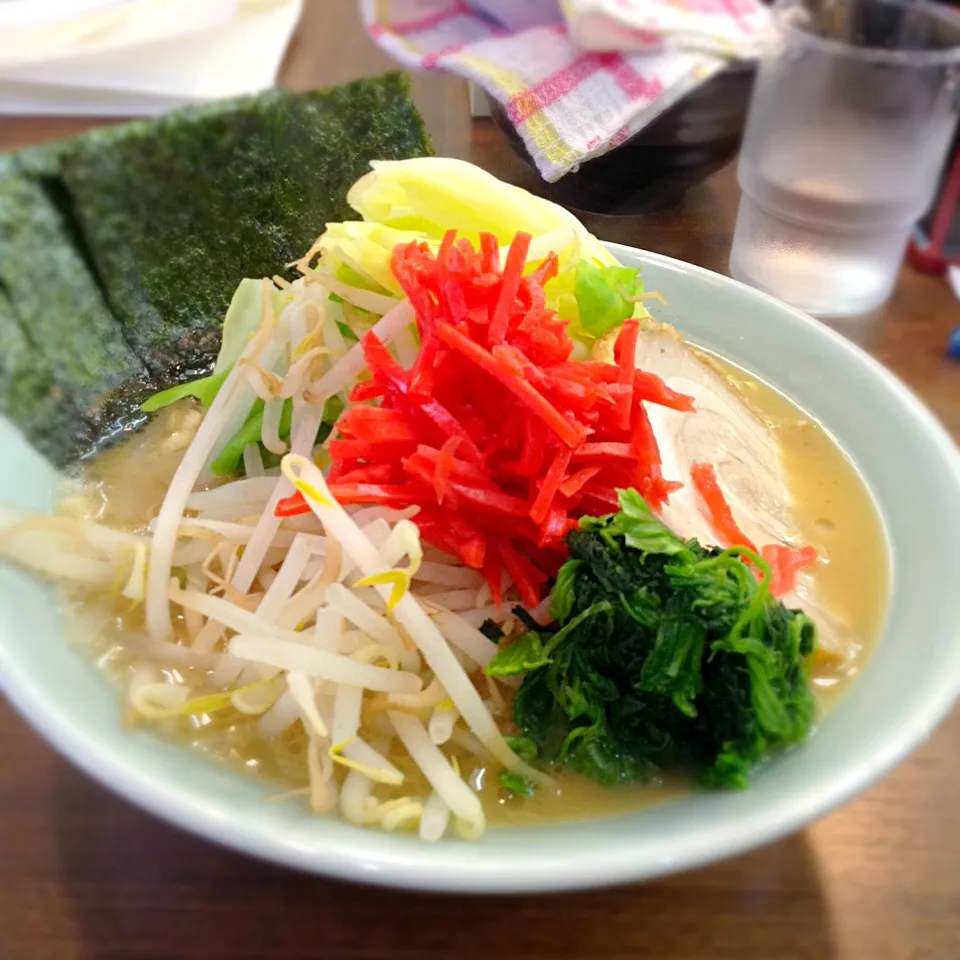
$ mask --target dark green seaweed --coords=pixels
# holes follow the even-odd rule
[[[305,95],[276,90],[257,96],[176,111],[161,118],[108,127],[0,157],[0,409],[56,464],[67,463],[141,423],[140,403],[154,391],[208,373],[219,346],[222,319],[236,285],[244,277],[273,276],[303,254],[328,222],[356,216],[345,203],[347,188],[367,170],[372,159],[398,159],[432,153],[422,120],[409,98],[407,78],[395,73]]]
[[[37,179],[21,176],[9,159],[0,166],[0,285],[4,300],[2,324],[2,410],[17,423],[46,455],[61,463],[88,450],[104,414],[104,397],[122,384],[145,373],[143,365],[127,345],[121,329],[72,241],[71,230]]]
[[[80,431],[79,444],[91,441],[90,429],[63,391],[51,377],[48,371],[38,368],[31,360],[32,350],[20,326],[6,291],[0,288],[0,410],[18,425],[42,453],[55,462],[64,460],[62,445],[64,438],[70,438],[75,431]]]
[[[183,110],[159,119],[97,130],[80,138],[62,160],[62,174],[101,282],[131,344],[154,373],[162,373],[188,354],[214,353],[218,348],[222,318],[239,279],[283,273],[286,264],[300,257],[329,221],[355,217],[344,199],[349,186],[367,170],[371,159],[421,156],[431,149],[420,118],[407,95],[407,82],[399,74],[394,74],[321,92],[300,94],[277,90],[252,98]]]

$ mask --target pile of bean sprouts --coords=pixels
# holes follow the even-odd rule
[[[308,802],[315,812],[339,811],[350,822],[391,830],[417,830],[423,840],[437,840],[451,828],[463,838],[480,838],[486,826],[480,796],[460,772],[453,750],[465,751],[540,784],[546,778],[514,754],[497,725],[494,706],[505,694],[482,672],[497,646],[478,628],[489,619],[510,633],[515,592],[506,580],[503,605],[493,605],[484,577],[452,557],[421,544],[414,508],[342,507],[332,496],[323,475],[324,450],[316,442],[326,402],[336,396],[343,398],[366,371],[360,344],[348,345],[337,322],[356,307],[406,367],[416,356],[411,304],[348,286],[308,265],[313,251],[300,264],[303,276],[293,282],[262,280],[261,322],[200,422],[176,470],[157,515],[140,531],[115,529],[89,518],[6,515],[0,553],[50,576],[102,590],[114,589],[143,608],[150,662],[134,670],[127,694],[136,715],[151,720],[232,710],[255,718],[259,737],[277,738],[299,723],[307,737]],[[244,475],[221,483],[210,474],[211,463],[248,416],[258,397],[265,401],[261,445],[281,459],[279,468],[266,469],[257,443],[244,449]],[[276,503],[296,491],[304,495],[312,513],[285,519],[275,517]],[[293,412],[289,444],[279,437],[280,410],[291,399]],[[414,783],[394,762],[404,751],[423,776]],[[177,672],[157,669],[166,663],[188,668]]]

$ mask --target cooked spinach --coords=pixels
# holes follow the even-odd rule
[[[678,538],[657,518],[633,489],[619,493],[620,513],[584,520],[567,538],[571,558],[560,571],[552,596],[553,626],[528,631],[500,650],[486,669],[491,676],[525,673],[514,700],[514,718],[527,753],[543,762],[566,765],[599,782],[609,785],[647,779],[663,768],[691,768],[703,785],[744,788],[754,767],[776,751],[807,736],[816,710],[807,681],[807,659],[815,648],[815,626],[802,612],[786,609],[769,591],[769,570],[760,556],[743,548],[721,550]]]
[[[535,789],[532,783],[524,777],[520,775],[503,769],[498,775],[498,781],[506,790],[518,796],[527,797],[531,797],[535,794]]]

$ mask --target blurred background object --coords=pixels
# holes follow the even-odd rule
[[[6,0],[0,4],[0,113],[24,114],[125,116],[160,113],[177,106],[260,91],[273,85],[285,51],[301,14],[301,0],[50,0]]]
[[[900,0],[846,0],[837,4],[814,0],[777,0],[773,8],[775,35],[761,62],[739,165],[739,182],[743,191],[730,260],[730,274],[818,317],[843,317],[867,314],[889,299],[913,224],[928,210],[957,121],[960,15],[946,7]]]
[[[917,270],[933,275],[941,275],[950,267],[960,265],[960,166],[960,135],[955,134],[936,190],[934,203],[915,228],[908,252],[909,263]]]
[[[769,15],[760,0],[596,0],[532,0],[522,5],[499,0],[362,0],[367,31],[386,51],[408,66],[428,70],[448,70],[466,77],[489,93],[491,116],[519,156],[540,174],[539,191],[575,209],[604,214],[632,214],[675,204],[686,190],[735,156],[743,128],[756,57]]]

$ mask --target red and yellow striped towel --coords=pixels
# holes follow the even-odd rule
[[[767,22],[766,9],[756,0],[522,0],[363,0],[364,19],[371,36],[400,62],[412,68],[451,71],[473,80],[505,109],[546,181],[555,181],[587,159],[602,154],[628,138],[734,58],[755,58]]]

